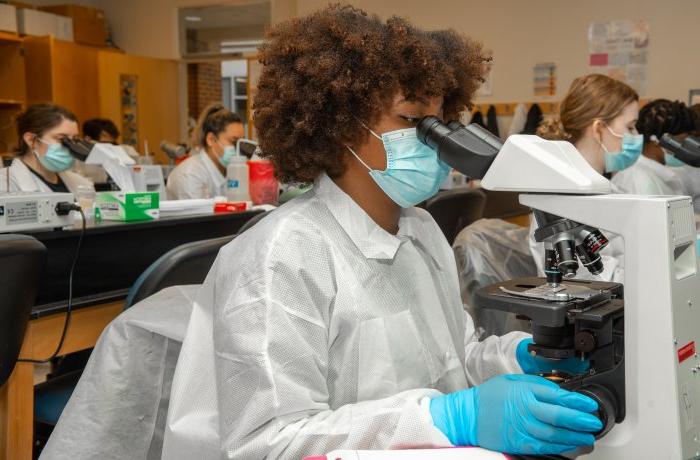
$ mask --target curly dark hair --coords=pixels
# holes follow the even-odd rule
[[[427,32],[415,28],[404,19],[393,17],[385,22],[358,9],[345,5],[333,5],[305,17],[296,18],[277,25],[268,32],[267,39],[260,49],[260,62],[264,65],[258,84],[253,108],[255,125],[259,138],[262,157],[269,158],[274,165],[277,177],[284,182],[312,182],[322,171],[334,177],[343,173],[345,166],[345,146],[364,142],[369,133],[361,124],[372,125],[378,121],[383,111],[400,90],[406,98],[444,96],[444,119],[456,119],[460,111],[470,107],[473,94],[481,83],[490,58],[480,44],[452,30]]]
[[[639,133],[644,135],[645,142],[650,141],[651,136],[654,135],[659,139],[666,133],[673,135],[693,132],[696,128],[695,113],[681,101],[673,101],[666,99],[658,99],[645,104],[640,111],[638,120],[636,126]]]

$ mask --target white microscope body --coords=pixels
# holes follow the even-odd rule
[[[624,286],[625,419],[595,444],[593,450],[579,457],[604,460],[649,459],[683,460],[700,457],[700,361],[696,349],[700,344],[700,276],[697,271],[695,220],[691,201],[688,197],[670,196],[643,196],[610,194],[610,183],[591,168],[570,143],[546,141],[535,136],[515,135],[508,139],[482,181],[482,187],[492,190],[537,193],[521,195],[520,202],[526,206],[623,236],[625,261]]]

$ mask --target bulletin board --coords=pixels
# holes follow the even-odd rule
[[[137,98],[138,78],[136,75],[120,74],[120,81],[121,107],[121,128],[122,142],[138,149],[139,140],[138,135],[138,123]]]
[[[601,73],[624,82],[631,86],[641,95],[646,95],[648,86],[648,50],[650,38],[649,22],[645,20],[616,20],[604,22],[594,22],[590,24],[588,33],[589,43],[589,64],[591,72]]]

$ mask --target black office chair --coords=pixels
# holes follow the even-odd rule
[[[232,235],[183,244],[170,250],[150,265],[139,277],[131,288],[125,302],[125,309],[167,287],[179,285],[203,283],[221,247],[230,242],[236,235]]]
[[[43,244],[31,236],[14,234],[0,235],[0,264],[3,268],[0,280],[0,388],[6,382],[15,367],[23,341],[31,311],[36,298],[39,284],[46,260],[47,250]]]
[[[486,200],[484,193],[477,189],[464,188],[441,192],[431,199],[427,201],[425,208],[432,216],[435,220],[451,246],[457,234],[464,228],[482,217],[483,212]]]
[[[238,235],[239,235],[246,231],[252,227],[273,211],[264,211],[254,216],[246,222],[243,225],[239,230]]]

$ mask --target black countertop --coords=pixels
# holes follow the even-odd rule
[[[166,217],[151,221],[127,222],[106,221],[89,226],[86,231],[74,274],[73,297],[73,308],[76,309],[125,298],[130,287],[143,271],[167,251],[184,243],[236,234],[244,223],[262,211],[248,211],[239,213],[212,214],[177,217]],[[75,229],[27,233],[44,243],[48,250],[48,255],[36,304],[32,311],[31,318],[64,312],[67,307],[69,270],[81,230]]]

